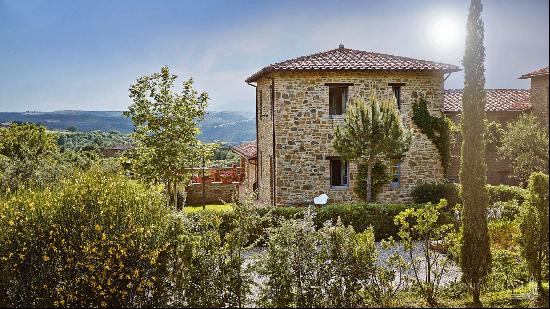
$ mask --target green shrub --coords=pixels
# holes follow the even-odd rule
[[[334,225],[328,224],[318,230],[315,227],[311,214],[307,213],[304,219],[282,220],[279,227],[269,229],[269,235],[266,254],[261,257],[259,263],[259,273],[267,279],[260,293],[260,304],[264,307],[297,307],[301,308],[314,307],[359,307],[363,305],[365,300],[361,293],[366,286],[376,263],[376,248],[372,231],[368,230],[362,233],[356,233],[352,227],[345,227],[340,223]]]
[[[389,183],[391,179],[391,176],[388,171],[388,166],[384,162],[380,161],[376,161],[373,166],[372,173],[372,195],[375,200],[376,196],[381,190],[384,185]],[[356,181],[354,191],[361,199],[366,199],[367,193],[368,164],[360,164],[358,168],[358,172],[356,177]]]
[[[517,252],[501,249],[492,250],[492,272],[487,276],[485,284],[485,289],[492,292],[518,288],[529,281],[530,276],[526,266]]]
[[[0,307],[160,307],[169,306],[236,307],[243,306],[251,286],[250,273],[243,263],[242,254],[254,223],[248,209],[235,208],[232,220],[236,227],[222,233],[220,226],[223,220],[215,214],[205,215],[193,221],[183,214],[172,213],[159,193],[121,175],[109,173],[94,168],[86,172],[76,172],[71,179],[62,180],[55,188],[36,191],[21,191],[0,202]]]
[[[515,186],[501,185],[487,185],[489,196],[489,206],[497,202],[505,202],[515,200],[520,204],[525,200],[526,190],[520,187]]]
[[[518,200],[513,199],[505,202],[498,201],[488,206],[488,220],[505,220],[512,221],[516,219],[520,214],[521,208],[517,201]]]
[[[491,247],[497,249],[501,249],[512,250],[515,248],[516,244],[514,237],[518,235],[519,231],[517,221],[507,220],[494,220],[488,222],[488,230],[490,241]]]
[[[460,203],[459,188],[457,184],[451,183],[425,183],[417,185],[412,191],[411,194],[413,198],[414,203],[420,204],[423,203],[430,203],[437,204],[442,199],[446,199],[448,203],[447,209],[451,209],[455,205]]]
[[[157,295],[165,273],[160,261],[165,259],[165,231],[169,224],[169,213],[159,195],[147,190],[142,186],[119,175],[108,176],[100,172],[77,174],[71,179],[63,180],[55,190],[29,191],[21,192],[0,204],[0,306],[21,307],[82,306],[137,306],[154,305],[156,300],[149,295]]]

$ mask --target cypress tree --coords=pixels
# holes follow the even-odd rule
[[[467,30],[463,62],[464,70],[464,83],[462,117],[462,136],[460,178],[461,188],[461,196],[463,203],[463,213],[462,217],[463,233],[460,256],[460,265],[463,275],[463,280],[470,286],[475,306],[480,304],[480,291],[482,280],[491,270],[491,256],[488,237],[487,216],[488,193],[486,187],[485,138],[485,82],[484,71],[485,50],[483,45],[484,35],[484,25],[481,17],[482,7],[481,0],[471,0],[467,23]]]

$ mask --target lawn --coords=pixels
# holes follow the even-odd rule
[[[206,206],[205,204],[205,209],[209,211],[223,212],[226,211],[233,211],[233,209],[232,204],[207,204]],[[187,213],[193,213],[198,212],[203,210],[203,206],[201,205],[186,205],[184,208],[184,212]]]

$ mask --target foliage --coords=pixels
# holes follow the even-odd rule
[[[433,306],[437,305],[437,299],[438,291],[443,275],[449,271],[450,261],[447,257],[441,255],[430,248],[432,242],[439,242],[445,248],[448,242],[448,235],[452,233],[453,225],[449,224],[439,224],[439,218],[441,210],[448,204],[445,200],[441,200],[439,204],[433,204],[429,203],[424,207],[415,209],[410,208],[402,212],[395,217],[395,223],[399,225],[400,229],[398,234],[402,242],[404,248],[410,258],[409,262],[414,274],[413,280],[413,284],[421,293],[429,305]],[[420,240],[422,244],[422,256],[418,257],[412,256],[417,245],[414,240]],[[426,274],[422,279],[420,272]]]
[[[513,199],[505,202],[498,201],[492,204],[488,209],[488,220],[502,220],[511,221],[515,220],[519,216],[521,208],[520,209],[520,204],[518,204],[517,200]]]
[[[492,271],[487,277],[484,287],[488,291],[499,291],[511,289],[513,290],[525,284],[529,281],[529,274],[526,266],[517,252],[502,249],[492,250],[493,263]]]
[[[462,135],[461,158],[460,170],[461,196],[463,209],[462,214],[462,239],[460,259],[460,264],[463,275],[463,280],[471,287],[474,304],[480,305],[479,296],[482,282],[491,270],[491,256],[487,226],[487,214],[488,196],[486,186],[485,139],[485,74],[484,25],[481,17],[482,7],[481,0],[471,0],[467,21],[465,51],[463,59],[464,73],[464,84],[461,122]]]
[[[409,268],[404,258],[400,256],[398,252],[395,250],[385,258],[379,258],[378,250],[374,252],[376,263],[369,278],[368,283],[365,288],[369,300],[375,307],[386,308],[390,308],[394,307],[400,294],[408,287],[408,281],[407,272]],[[396,249],[396,243],[392,237],[387,240],[382,240],[381,246],[385,251]]]
[[[132,145],[133,141],[130,135],[121,133],[117,131],[111,131],[107,132],[103,131],[79,132],[62,131],[56,132],[58,135],[57,143],[61,151],[71,150],[74,151],[80,151],[84,150],[89,151],[94,151],[98,153],[106,148],[118,145]]]
[[[240,156],[238,155],[227,147],[221,147],[215,151],[212,158],[209,162],[207,166],[210,167],[231,167],[235,165],[240,166]]]
[[[375,162],[379,159],[385,159],[389,157],[400,157],[406,152],[410,144],[411,138],[410,132],[403,126],[401,117],[398,113],[395,101],[391,100],[380,100],[373,91],[366,103],[363,99],[358,98],[350,100],[350,106],[346,113],[343,123],[336,127],[334,145],[334,149],[347,160],[356,160],[367,165],[367,187],[366,192],[367,202],[372,201],[372,170]]]
[[[519,225],[520,232],[519,243],[522,255],[526,261],[530,272],[535,277],[539,294],[543,293],[542,285],[543,271],[548,269],[549,251],[549,180],[548,175],[538,172],[531,174],[529,179],[528,192],[527,198],[523,205]]]
[[[445,176],[447,174],[450,158],[450,144],[451,146],[450,132],[452,124],[450,120],[444,115],[438,116],[433,116],[429,113],[426,99],[422,96],[421,96],[413,101],[412,110],[413,112],[412,119],[416,125],[420,128],[421,132],[427,135],[430,140],[434,143],[441,157],[441,163],[443,170]]]
[[[516,121],[508,123],[505,133],[502,139],[502,144],[498,149],[498,153],[502,156],[510,160],[513,171],[516,178],[525,183],[530,174],[538,171],[547,173],[549,159],[548,152],[549,142],[548,131],[542,126],[535,116],[528,114],[522,114]]]
[[[356,233],[352,227],[344,227],[340,222],[336,225],[327,224],[317,232],[311,214],[307,214],[303,220],[290,219],[282,221],[279,227],[270,229],[266,252],[260,261],[260,274],[266,277],[265,285],[261,289],[260,305],[267,307],[358,307],[365,301],[360,292],[366,283],[375,264],[376,259],[374,237],[372,231],[366,231],[362,233]]]
[[[170,188],[174,187],[173,193],[174,199],[177,199],[177,182],[187,182],[190,175],[189,168],[197,165],[201,158],[197,153],[198,147],[197,135],[200,131],[197,124],[204,116],[208,98],[206,93],[198,94],[193,87],[193,79],[184,82],[182,91],[178,94],[173,88],[177,76],[170,73],[169,68],[164,66],[159,73],[138,78],[137,82],[130,87],[130,93],[133,103],[123,114],[132,120],[134,127],[133,137],[136,147],[129,152],[129,158],[131,159],[132,169],[146,180],[162,181]]]
[[[487,187],[489,198],[489,205],[498,202],[505,202],[514,200],[521,204],[524,200],[527,194],[526,190],[520,187],[503,185],[487,185]]]
[[[93,167],[89,172],[76,171],[73,177],[61,181],[56,188],[36,191],[22,191],[0,202],[0,306],[17,307],[163,307],[167,306],[242,307],[247,300],[251,286],[250,268],[244,266],[243,252],[252,228],[256,226],[252,212],[243,205],[236,205],[233,213],[237,228],[221,234],[221,219],[215,214],[198,217],[196,221],[180,213],[173,213],[166,207],[160,194],[133,180]]]
[[[444,182],[437,183],[437,182],[420,183],[411,191],[411,195],[413,199],[413,202],[418,204],[431,202],[430,203],[434,204],[438,203],[442,199],[446,199],[448,203],[448,208],[451,209],[457,204],[461,203],[459,195],[459,187],[457,184]]]
[[[500,147],[502,143],[502,139],[505,134],[504,130],[499,122],[493,121],[489,121],[485,120],[486,124],[486,129],[485,134],[486,144],[487,150],[492,151],[496,151]]]
[[[52,174],[48,172],[58,154],[58,149],[56,143],[56,136],[46,131],[44,127],[31,124],[12,124],[7,128],[0,128],[0,193],[42,185],[48,182],[49,176]]]
[[[515,250],[517,244],[515,238],[519,234],[519,229],[518,222],[515,220],[500,219],[498,220],[490,221],[488,225],[488,229],[491,247],[497,249],[511,250]]]
[[[382,161],[379,160],[374,163],[372,170],[372,193],[373,199],[376,199],[376,195],[382,190],[383,185],[388,184],[391,179],[391,176],[388,171],[388,166]],[[362,199],[366,199],[367,191],[366,193],[368,174],[368,166],[365,164],[359,164],[355,182],[354,192]]]

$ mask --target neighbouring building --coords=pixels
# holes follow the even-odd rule
[[[131,145],[116,145],[114,146],[105,148],[102,152],[105,157],[114,157],[119,155],[123,152],[129,149],[133,148],[133,146]]]
[[[350,202],[359,200],[353,189],[357,171],[356,163],[344,161],[332,147],[335,127],[342,123],[349,99],[355,97],[366,97],[373,88],[383,98],[397,97],[396,103],[405,125],[412,129],[413,137],[409,151],[401,158],[387,158],[393,178],[376,197],[381,201],[411,201],[410,191],[419,183],[431,181],[442,181],[444,177],[439,154],[433,142],[411,121],[411,109],[414,98],[421,95],[428,99],[430,114],[442,116],[444,108],[444,81],[449,74],[461,70],[453,65],[345,48],[342,44],[336,49],[292,59],[267,66],[246,79],[247,83],[256,87],[257,151],[257,196],[260,202],[266,204],[310,204],[315,196],[325,193],[329,196],[329,202]]]
[[[499,123],[504,127],[507,123],[516,119],[521,113],[530,112],[532,107],[530,101],[530,91],[526,89],[486,89],[486,102],[485,106],[486,114],[486,118],[490,121],[495,121]],[[510,177],[512,172],[509,162],[498,156],[496,148],[488,146],[486,150],[487,178],[487,182],[491,184],[517,184],[517,181]],[[455,90],[446,90],[444,97],[444,114],[455,123],[460,123],[460,118],[462,106],[462,88]],[[447,179],[452,182],[459,182],[460,154],[460,141],[457,141],[451,151],[451,159],[449,163],[448,175]]]
[[[549,68],[548,66],[520,76],[520,79],[531,79],[531,104],[533,108],[533,114],[537,116],[541,121],[546,128],[549,124]]]
[[[240,169],[243,171],[244,177],[239,186],[239,196],[242,198],[256,191],[257,183],[257,174],[256,176],[257,168],[257,141],[253,141],[230,147],[231,150],[240,156]]]

